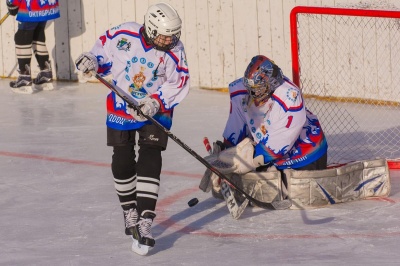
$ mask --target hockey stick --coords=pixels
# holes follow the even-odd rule
[[[10,14],[8,11],[0,20],[0,24],[1,26],[3,22],[7,19]]]
[[[134,100],[132,96],[127,93],[120,88],[111,84],[102,77],[97,73],[93,71],[92,73],[98,80],[124,100],[130,105],[141,115],[147,119],[164,132],[173,140],[206,167],[216,174],[216,175],[232,184],[231,180],[215,168],[203,158],[194,151],[173,134],[167,129],[152,117],[143,114],[138,106],[138,102]],[[235,185],[233,185],[235,189],[244,195],[248,199],[256,205],[262,208],[267,209],[285,209],[289,208],[292,204],[290,200],[277,201],[270,203],[262,202],[253,198],[248,194],[240,188]]]

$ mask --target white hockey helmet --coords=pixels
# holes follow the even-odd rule
[[[149,7],[147,12],[144,18],[144,36],[147,42],[155,46],[156,49],[164,51],[169,50],[176,46],[179,41],[181,33],[181,29],[182,21],[179,16],[177,12],[173,7],[168,4],[164,3],[159,3]],[[167,36],[168,41],[164,41]],[[159,41],[162,36],[163,40]]]

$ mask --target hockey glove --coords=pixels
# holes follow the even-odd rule
[[[210,163],[222,173],[227,174],[229,173],[244,174],[254,170],[258,167],[264,165],[263,156],[259,156],[253,159],[254,151],[254,146],[252,142],[248,137],[243,140],[237,146],[227,149],[223,151],[219,154],[217,159]]]
[[[91,71],[92,72],[93,71],[97,72],[98,68],[98,62],[96,56],[91,53],[85,52],[84,52],[76,59],[75,63],[76,67],[78,70],[83,72],[83,76],[88,79],[92,77]]]
[[[17,15],[18,13],[19,7],[14,5],[8,1],[6,1],[7,6],[9,14],[13,16]]]
[[[128,110],[129,114],[133,116],[133,117],[136,121],[143,122],[147,120],[148,119],[142,115],[144,115],[152,117],[157,113],[160,107],[160,103],[155,99],[149,96],[148,96],[141,100],[141,101],[138,107],[141,110],[142,114],[139,113],[136,109],[131,107],[132,106],[128,106]]]
[[[20,8],[17,6],[15,6],[8,1],[5,2],[7,2],[8,14],[9,12],[11,16],[14,16],[18,14],[18,10]]]

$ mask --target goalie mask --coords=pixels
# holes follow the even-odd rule
[[[243,83],[252,98],[255,100],[256,104],[267,101],[278,86],[279,87],[283,82],[283,74],[281,70],[273,61],[262,55],[258,55],[253,57],[244,74]]]
[[[149,7],[149,8],[144,18],[144,30],[143,34],[145,39],[149,44],[154,45],[157,50],[167,51],[175,47],[179,41],[181,33],[181,26],[182,22],[176,10],[169,5],[165,3],[160,3]]]

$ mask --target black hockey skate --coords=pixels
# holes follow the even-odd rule
[[[125,234],[128,235],[133,235],[134,233],[135,227],[138,220],[138,213],[136,209],[136,206],[133,205],[123,206],[124,210],[123,211],[125,223]]]
[[[45,68],[41,69],[37,76],[33,81],[33,82],[35,89],[40,90],[53,90],[54,88],[53,84],[52,83],[53,77],[52,72],[51,65],[50,61],[46,62],[45,63]]]
[[[148,211],[143,211],[135,227],[134,233],[132,236],[133,242],[132,247],[132,251],[140,255],[147,255],[150,249],[154,247],[155,241],[151,233],[151,226],[156,215],[153,211],[146,210]]]
[[[30,67],[27,65],[25,65],[25,71],[22,71],[18,70],[19,74],[19,75],[16,81],[11,81],[10,84],[10,88],[11,86],[13,92],[21,94],[32,94],[33,92],[31,75],[30,71]]]

